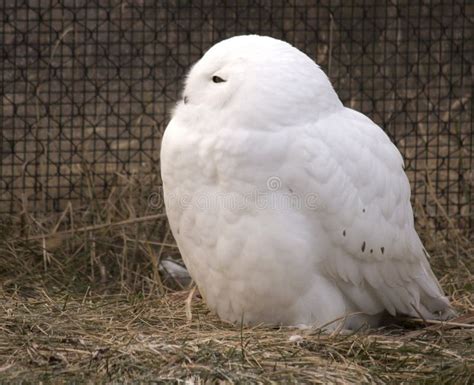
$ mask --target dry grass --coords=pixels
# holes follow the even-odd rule
[[[169,233],[156,191],[145,187],[156,183],[132,178],[125,189],[113,192],[107,202],[100,204],[93,202],[87,211],[74,212],[70,207],[59,217],[37,219],[24,211],[19,217],[2,219],[0,226],[0,330],[0,382],[104,382],[186,380],[190,383],[227,382],[389,383],[470,384],[474,382],[474,328],[445,325],[425,325],[417,321],[402,320],[390,327],[347,335],[323,335],[318,330],[276,329],[264,327],[247,328],[223,323],[210,313],[198,295],[189,298],[189,289],[173,291],[180,284],[163,280],[158,267],[161,257],[178,258],[178,251]],[[473,293],[474,278],[473,245],[466,235],[452,229],[444,234],[423,234],[436,273],[455,306],[463,314],[472,313],[457,322],[472,323],[474,318]]]
[[[41,288],[30,287],[26,290],[2,291],[2,333],[0,338],[1,376],[6,380],[85,380],[92,382],[138,380],[166,380],[187,379],[267,382],[271,381],[286,382],[295,381],[319,383],[406,382],[439,383],[472,383],[474,364],[472,353],[472,336],[467,330],[435,328],[412,334],[398,329],[384,330],[347,336],[341,335],[332,336],[322,335],[318,331],[304,332],[290,329],[248,328],[241,329],[221,322],[207,311],[201,300],[195,299],[192,307],[193,319],[188,323],[184,306],[186,293],[181,292],[158,297],[144,297],[140,295],[95,295],[90,293],[68,293],[52,289],[48,292]]]

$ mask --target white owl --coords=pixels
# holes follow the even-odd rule
[[[414,228],[409,185],[400,153],[380,127],[362,114],[343,106],[326,75],[310,58],[289,44],[273,38],[252,35],[234,37],[216,44],[192,68],[186,81],[183,95],[164,134],[161,151],[161,169],[166,209],[172,231],[186,265],[206,302],[222,319],[233,322],[334,327],[344,318],[344,327],[353,328],[365,323],[376,326],[384,312],[441,320],[451,314],[450,306],[427,261],[427,254]]]

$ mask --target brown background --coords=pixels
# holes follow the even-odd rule
[[[0,4],[1,63],[0,212],[14,214],[24,210],[40,214],[62,210],[69,201],[79,210],[87,206],[92,195],[100,200],[125,180],[122,175],[159,173],[159,152],[160,140],[187,69],[212,44],[226,37],[248,33],[266,34],[289,41],[312,57],[325,69],[344,103],[367,114],[385,129],[405,156],[419,226],[441,228],[450,223],[467,231],[473,227],[473,149],[472,90],[474,42],[474,4],[468,0],[438,1],[249,1],[223,2],[202,0],[198,2],[133,0],[125,1],[6,1]]]

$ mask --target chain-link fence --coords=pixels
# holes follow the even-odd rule
[[[270,35],[290,42],[313,58],[325,69],[344,103],[365,113],[384,128],[404,155],[419,221],[438,227],[450,222],[464,229],[473,229],[473,137],[472,104],[474,37],[474,2],[467,0],[435,1],[242,1],[232,2],[218,1],[90,0],[36,1],[4,0],[0,5],[1,63],[0,212],[17,213],[23,210],[40,213],[62,210],[69,201],[79,209],[86,206],[91,197],[105,198],[112,188],[120,185],[124,173],[159,173],[159,154],[160,140],[172,107],[179,94],[182,80],[190,66],[215,42],[234,35],[252,33]]]

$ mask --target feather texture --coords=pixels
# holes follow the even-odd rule
[[[410,198],[410,186],[404,171],[402,157],[381,128],[365,116],[342,105],[325,74],[312,60],[289,44],[268,37],[242,36],[224,41],[213,47],[190,71],[183,94],[164,135],[161,152],[162,174],[166,208],[172,230],[187,268],[210,307],[226,320],[240,322],[294,325],[323,325],[354,312],[361,312],[364,316],[353,316],[346,325],[355,327],[361,322],[376,324],[382,312],[442,319],[450,314],[449,304],[430,268],[425,250],[415,230]],[[223,80],[213,84],[214,75]]]

